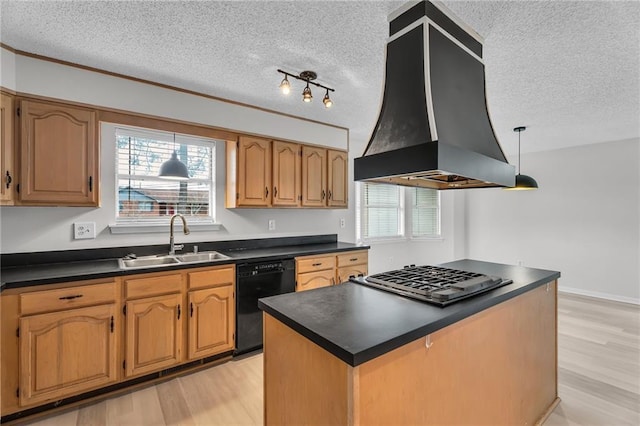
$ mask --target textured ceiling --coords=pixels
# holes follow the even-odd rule
[[[0,40],[12,48],[171,85],[349,128],[353,144],[366,144],[379,112],[383,82],[384,52],[388,30],[387,15],[405,2],[381,1],[121,1],[23,1],[1,0]],[[484,46],[488,105],[495,131],[506,153],[517,153],[517,139],[511,128],[521,125],[530,127],[522,136],[522,152],[543,150],[640,137],[640,1],[444,1],[447,6],[485,38]],[[301,82],[292,82],[292,92],[287,98],[278,91],[278,67],[296,74],[305,69],[317,71],[319,82],[334,88],[334,107],[326,111],[321,102],[323,92],[314,89],[314,102],[306,104],[300,100]]]

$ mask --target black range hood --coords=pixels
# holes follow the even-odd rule
[[[390,37],[387,44],[385,87],[380,114],[369,143],[362,157],[354,159],[354,176],[356,181],[370,181],[442,189],[515,186],[515,167],[509,164],[495,136],[489,117],[486,104],[484,66],[482,60],[482,42],[474,31],[451,18],[451,13],[427,1],[423,1],[390,18]]]

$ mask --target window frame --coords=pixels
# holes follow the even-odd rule
[[[109,148],[113,153],[113,173],[110,177],[113,181],[114,202],[112,217],[113,223],[108,226],[112,234],[144,233],[153,232],[166,232],[169,226],[171,215],[166,215],[151,218],[137,217],[128,218],[119,216],[120,202],[119,194],[120,188],[119,182],[123,179],[128,179],[129,174],[120,174],[118,168],[119,161],[118,144],[118,135],[119,131],[129,134],[147,138],[158,135],[157,140],[173,144],[173,132],[114,123],[105,123],[101,130],[103,143],[108,142]],[[176,133],[176,144],[185,143],[192,145],[204,145],[210,147],[210,179],[189,179],[191,183],[204,182],[209,184],[209,199],[207,216],[198,217],[194,216],[186,216],[191,231],[212,231],[219,230],[222,226],[215,221],[216,209],[216,203],[217,145],[225,141],[204,136]],[[182,223],[176,222],[176,227],[180,228]],[[160,180],[153,175],[152,180]],[[188,204],[187,209],[191,208]]]
[[[436,190],[437,196],[437,222],[438,233],[433,235],[415,235],[413,232],[413,222],[414,220],[413,207],[415,200],[416,189],[430,189],[428,188],[422,188],[398,186],[400,193],[400,203],[402,206],[399,210],[399,226],[402,230],[400,235],[388,237],[366,237],[362,235],[362,220],[364,205],[364,185],[378,183],[362,182],[356,182],[356,241],[360,243],[373,243],[396,242],[410,240],[435,241],[440,241],[443,239],[442,232],[442,201],[440,191]]]

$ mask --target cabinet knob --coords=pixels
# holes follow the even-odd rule
[[[7,190],[9,188],[11,183],[12,183],[12,178],[9,171],[6,172],[6,176],[5,180],[6,182],[6,186]]]

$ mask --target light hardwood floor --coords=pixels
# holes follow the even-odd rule
[[[559,295],[559,372],[559,396],[563,400],[544,424],[553,426],[564,425],[640,425],[640,307],[632,305],[563,294]],[[262,425],[262,354],[234,360],[218,366],[101,402],[29,423],[34,426],[73,425]]]

